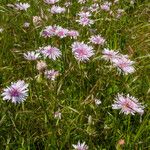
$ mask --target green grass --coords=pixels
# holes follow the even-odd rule
[[[70,13],[61,15],[51,15],[47,10],[48,6],[41,0],[34,0],[26,1],[32,5],[27,12],[23,12],[17,11],[6,6],[7,4],[17,2],[14,0],[0,0],[0,27],[4,29],[0,36],[1,45],[0,50],[0,89],[1,93],[4,88],[19,79],[24,80],[29,84],[29,95],[27,99],[24,103],[15,105],[10,102],[3,101],[1,96],[0,101],[0,150],[69,150],[73,149],[72,144],[76,144],[80,140],[88,145],[90,150],[118,150],[122,149],[129,150],[146,150],[150,149],[150,74],[150,17],[149,19],[150,6],[148,0],[137,0],[134,6],[129,5],[128,1],[123,1],[112,9],[121,8],[125,10],[124,15],[119,19],[114,19],[104,12],[99,12],[92,16],[96,21],[91,27],[81,27],[75,20],[75,16],[80,10],[81,6],[75,0],[70,8]],[[40,32],[46,26],[56,24],[69,29],[75,29],[79,31],[80,35],[77,41],[83,41],[88,42],[88,38],[95,32],[105,37],[108,43],[103,47],[93,46],[96,54],[86,63],[78,63],[73,56],[71,50],[71,45],[75,40],[68,38],[61,39],[56,37],[47,39],[40,37]],[[29,62],[23,58],[23,53],[27,51],[37,50],[40,46],[52,45],[60,48],[63,54],[61,58],[56,61],[47,61],[48,68],[59,70],[60,74],[57,79],[53,82],[40,78],[36,78],[38,75],[35,62]],[[126,76],[117,74],[117,70],[109,67],[110,63],[101,59],[101,52],[104,47],[118,50],[123,54],[128,54],[135,63],[136,72]],[[134,95],[138,100],[146,105],[143,117],[137,114],[134,116],[121,114],[118,110],[113,110],[111,106],[117,93],[122,93]],[[41,15],[41,9],[49,19],[42,18],[41,26],[35,27],[33,24],[32,17]],[[54,118],[54,112],[60,109],[62,115],[62,119],[58,120]],[[97,106],[92,102],[93,98],[99,98],[103,103]],[[117,142],[121,139],[125,139],[125,143],[122,147],[117,146]],[[22,28],[25,21],[32,23],[28,29]],[[64,0],[58,3],[63,7]],[[92,2],[87,3],[87,8]]]

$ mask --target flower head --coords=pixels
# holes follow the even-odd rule
[[[116,51],[110,50],[106,48],[104,48],[104,50],[102,52],[103,55],[102,58],[108,61],[114,62],[112,61],[117,58],[118,58],[118,53],[120,52]]]
[[[23,10],[27,11],[27,9],[31,6],[27,3],[16,3],[15,6],[16,9],[19,10]]]
[[[104,44],[106,40],[100,35],[95,35],[97,36],[92,36],[90,37],[90,41],[95,44],[101,45],[105,45]]]
[[[113,105],[112,106],[113,109],[121,109],[121,112],[127,115],[130,114],[135,115],[133,114],[138,113],[142,115],[144,112],[144,106],[141,105],[141,103],[139,103],[137,99],[131,96],[129,96],[129,94],[126,96],[125,96],[122,94],[118,94],[116,98],[115,97],[115,101]]]
[[[82,43],[84,42],[74,42],[72,45],[72,51],[76,59],[80,61],[84,61],[89,60],[90,57],[94,55],[93,48],[92,46],[87,46],[89,45]]]
[[[63,13],[67,10],[63,7],[53,5],[51,9],[49,11],[54,14],[58,14]]]
[[[58,48],[50,46],[50,45],[47,46],[42,48],[41,52],[44,56],[49,58],[53,60],[55,60],[61,56],[61,52]]]
[[[18,81],[10,84],[12,85],[4,89],[2,94],[3,98],[3,100],[5,100],[12,101],[10,102],[17,104],[15,103],[20,103],[24,101],[24,99],[25,101],[28,95],[28,84],[27,84],[22,80],[20,80]]]
[[[66,37],[68,33],[68,29],[62,28],[61,26],[57,26],[55,31],[55,35],[56,35],[61,38],[62,38]]]
[[[50,4],[54,4],[60,0],[44,0],[45,3]]]
[[[30,60],[37,60],[40,56],[40,54],[35,52],[36,51],[33,51],[29,52],[31,51],[28,52],[23,54],[25,59]]]
[[[56,26],[46,26],[45,28],[41,33],[42,36],[46,38],[47,37],[49,37],[54,36],[57,28]]]
[[[46,78],[54,81],[55,79],[59,74],[59,72],[54,70],[54,69],[50,70],[46,70],[45,73],[44,73]]]
[[[105,2],[105,3],[101,5],[101,9],[105,11],[109,11],[110,9],[111,3],[109,2]]]
[[[47,64],[43,61],[39,61],[38,60],[37,65],[36,67],[38,71],[42,72],[47,68]]]
[[[130,59],[126,57],[126,54],[124,58],[124,55],[119,55],[121,56],[113,60],[114,67],[115,65],[117,67],[120,72],[121,70],[124,74],[128,75],[126,74],[130,74],[134,72],[135,72],[135,70],[134,65],[133,67],[134,62],[130,60]]]
[[[72,30],[68,31],[67,35],[71,37],[72,38],[77,39],[78,35],[79,37],[79,32],[75,30]]]
[[[75,146],[75,144],[72,145],[75,150],[88,150],[88,146],[84,143],[86,142],[80,143],[80,141],[78,141],[78,142]]]

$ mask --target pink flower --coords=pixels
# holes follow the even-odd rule
[[[121,71],[125,74],[130,74],[134,72],[135,72],[135,68],[133,66],[134,62],[129,60],[128,58],[123,56],[124,55],[120,55],[122,56],[115,59],[113,59],[113,63],[115,67],[116,66],[119,70],[120,71]]]
[[[27,3],[23,3],[19,2],[21,3],[16,3],[15,6],[16,9],[19,10],[23,10],[27,11],[27,9],[31,6]]]
[[[78,35],[79,37],[79,32],[75,30],[70,30],[69,32],[68,30],[68,34],[67,32],[68,36],[70,36],[72,38],[77,39]]]
[[[103,55],[102,58],[108,61],[114,62],[113,61],[113,60],[119,57],[118,54],[119,52],[111,50],[104,48],[104,50],[102,52]]]
[[[61,119],[61,115],[62,115],[60,111],[61,110],[56,111],[54,114],[54,118],[57,119]]]
[[[91,12],[96,12],[99,8],[99,7],[98,3],[95,3],[91,5],[89,9]]]
[[[101,5],[101,9],[107,11],[111,10],[110,9],[111,3],[109,2],[105,2],[105,3]]]
[[[91,14],[88,10],[87,12],[81,11],[78,15],[83,18],[85,18],[83,17],[87,18],[91,16]]]
[[[144,112],[144,106],[141,105],[141,103],[139,103],[137,99],[131,96],[129,96],[129,94],[126,96],[125,96],[122,94],[118,94],[116,98],[115,97],[115,102],[112,106],[113,109],[121,109],[121,112],[127,115],[130,114],[135,115],[133,114],[138,113],[142,115]]]
[[[50,4],[54,4],[60,0],[44,0],[45,3]]]
[[[95,35],[97,36],[91,36],[90,41],[95,44],[101,45],[105,45],[104,44],[106,40],[100,35]]]
[[[49,11],[54,14],[58,14],[63,13],[67,10],[63,7],[53,5],[51,9]]]
[[[40,56],[40,54],[35,52],[36,51],[30,51],[28,52],[23,54],[25,59],[30,60],[37,60]]]
[[[86,142],[80,143],[80,141],[78,141],[78,142],[75,146],[75,144],[72,145],[75,150],[88,150],[88,146],[84,143]]]
[[[17,104],[15,103],[20,103],[24,101],[24,99],[25,101],[28,95],[28,84],[27,84],[22,80],[20,80],[14,83],[11,83],[11,86],[8,87],[4,89],[3,94],[2,92],[3,100],[5,100],[12,101],[10,102]]]
[[[45,73],[44,73],[46,78],[54,81],[55,79],[59,74],[59,72],[54,70],[54,69],[50,70],[46,70]]]
[[[78,23],[84,26],[88,26],[87,25],[89,26],[94,23],[94,21],[86,17],[80,17],[79,20],[75,20],[78,22],[80,22]]]
[[[90,57],[94,55],[93,48],[92,46],[87,46],[89,45],[84,44],[84,42],[74,42],[72,45],[72,51],[76,59],[80,61],[84,61],[89,60]]]
[[[42,48],[41,52],[44,56],[49,58],[53,60],[55,60],[61,56],[61,51],[57,48],[56,47],[52,47],[49,45],[47,46]]]
[[[41,33],[42,36],[46,38],[46,37],[50,37],[55,35],[56,29],[58,27],[54,26],[46,26],[45,28]]]
[[[68,29],[62,28],[61,26],[57,26],[56,30],[55,31],[55,35],[60,36],[58,37],[62,38],[66,37],[68,33]]]
[[[90,12],[82,12],[84,11],[81,12],[77,15],[81,16],[78,18],[80,19],[75,21],[80,23],[78,24],[80,24],[84,26],[88,25],[89,26],[95,22],[89,18],[91,16]]]
[[[43,61],[38,61],[37,64],[36,69],[41,72],[42,72],[47,68],[47,64]]]

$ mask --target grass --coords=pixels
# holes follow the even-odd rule
[[[90,27],[83,27],[75,21],[77,13],[81,10],[81,6],[75,0],[69,8],[69,13],[54,15],[50,14],[46,9],[50,7],[41,0],[34,0],[26,1],[32,6],[26,11],[18,11],[6,6],[8,3],[15,4],[15,0],[4,0],[0,2],[0,27],[4,29],[0,36],[1,45],[0,54],[0,88],[1,94],[5,87],[20,79],[29,83],[29,95],[26,101],[23,103],[15,105],[13,103],[4,101],[0,97],[0,149],[4,149],[9,150],[13,149],[20,150],[60,150],[73,149],[72,144],[76,144],[80,140],[88,145],[90,150],[118,150],[122,149],[129,150],[146,150],[150,149],[150,96],[150,74],[149,53],[150,49],[149,40],[150,42],[149,4],[148,0],[137,0],[133,6],[130,5],[128,0],[122,1],[118,4],[114,5],[113,11],[119,8],[124,9],[125,13],[118,20],[110,16],[107,12],[101,11],[93,14],[92,17],[96,22]],[[75,29],[79,31],[80,35],[77,41],[84,41],[87,43],[90,36],[94,34],[100,34],[108,41],[104,47],[93,45],[96,54],[86,63],[78,63],[72,54],[71,49],[71,44],[76,41],[67,37],[62,39],[56,37],[47,39],[40,37],[40,33],[45,26],[55,24],[70,29]],[[37,50],[40,46],[52,45],[61,49],[62,53],[62,57],[55,61],[47,60],[48,68],[58,70],[60,74],[55,81],[46,80],[40,76],[36,68],[36,62],[27,61],[23,57],[23,53],[27,51]],[[101,52],[105,46],[111,49],[118,50],[123,54],[128,54],[135,63],[136,72],[126,76],[122,74],[118,74],[116,68],[110,68],[110,63],[101,59]],[[117,93],[131,94],[137,98],[146,106],[142,117],[137,114],[133,116],[119,113],[119,110],[113,110],[111,106]],[[33,16],[42,16],[43,13],[47,18],[43,17],[41,23],[37,26],[32,23]],[[62,115],[62,119],[58,119],[54,118],[54,114],[59,108]],[[100,99],[102,103],[97,107],[93,102],[94,97]],[[124,139],[126,143],[122,146],[117,144],[120,139]],[[30,23],[30,28],[24,28],[23,25],[26,21]],[[88,7],[93,3],[90,1],[85,5]],[[60,6],[63,6],[64,1],[59,1]],[[101,4],[100,0],[98,3]]]

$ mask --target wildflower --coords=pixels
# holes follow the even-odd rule
[[[33,51],[29,52],[23,54],[25,59],[30,60],[37,60],[40,56],[40,54]]]
[[[87,0],[78,0],[78,3],[82,4],[86,3]]]
[[[55,79],[59,74],[59,72],[54,70],[54,69],[50,70],[46,70],[45,73],[44,73],[46,78],[54,81]]]
[[[0,33],[1,33],[5,30],[3,28],[0,28]]]
[[[120,139],[118,142],[118,145],[124,145],[125,144],[125,140],[124,139]]]
[[[28,28],[30,25],[31,24],[27,22],[26,21],[23,25],[24,28]]]
[[[94,21],[86,17],[80,17],[79,20],[75,20],[78,22],[80,22],[78,23],[84,26],[88,26],[87,25],[89,26],[94,23]]]
[[[97,36],[91,36],[90,41],[95,44],[101,45],[105,45],[104,44],[106,40],[100,35],[95,35]]]
[[[60,36],[58,37],[63,38],[67,36],[68,32],[68,30],[64,28],[60,27],[62,26],[57,26],[55,31],[55,35]]]
[[[41,33],[42,36],[46,38],[46,37],[50,37],[55,35],[56,29],[58,27],[54,26],[49,26],[45,27],[45,28]]]
[[[65,7],[68,7],[72,5],[72,3],[70,2],[66,2],[64,3]]]
[[[117,14],[116,18],[120,18],[122,15],[124,11],[123,9],[119,9],[117,10]]]
[[[51,9],[49,9],[50,12],[54,14],[58,14],[63,13],[67,10],[63,7],[53,5]]]
[[[107,11],[111,10],[110,9],[111,3],[109,2],[105,2],[105,3],[101,5],[101,9]]]
[[[141,103],[139,103],[137,99],[131,96],[129,96],[129,94],[126,96],[125,96],[122,94],[118,94],[116,98],[115,97],[115,101],[113,105],[112,106],[113,109],[121,109],[121,112],[127,115],[130,114],[134,115],[135,113],[139,113],[141,116],[144,112],[144,106],[141,105]]]
[[[72,144],[74,145],[72,145],[75,150],[88,150],[88,146],[84,143],[86,142],[80,143],[80,141],[78,141],[77,145]]]
[[[54,114],[54,118],[57,119],[61,119],[61,115],[62,115],[60,111],[61,110],[56,111]]]
[[[117,58],[118,58],[118,52],[116,51],[110,50],[106,48],[104,48],[104,50],[102,52],[103,55],[102,58],[108,61],[114,62],[112,61]]]
[[[84,12],[82,11],[77,15],[81,16],[78,18],[80,19],[75,21],[80,22],[78,23],[84,26],[88,25],[89,26],[95,22],[93,20],[89,18],[91,16],[90,12]]]
[[[74,42],[72,45],[72,51],[74,55],[77,60],[82,61],[89,60],[90,57],[94,55],[93,48],[92,46],[87,46],[89,45],[84,44],[84,42]]]
[[[31,6],[27,3],[16,3],[15,6],[16,9],[19,10],[23,10],[27,11],[27,9]]]
[[[115,67],[117,67],[119,71],[121,71],[125,74],[130,74],[136,71],[135,70],[135,69],[133,65],[134,63],[134,61],[129,60],[126,56],[120,55],[121,56],[115,59],[113,59],[113,63]]]
[[[33,24],[36,26],[40,25],[42,21],[42,20],[40,16],[33,16]]]
[[[96,3],[95,3],[91,5],[89,9],[91,12],[95,12],[99,9],[99,5]]]
[[[39,61],[38,60],[37,65],[36,67],[38,71],[42,72],[47,68],[47,64],[43,61]]]
[[[94,99],[94,101],[96,105],[100,105],[101,103],[102,102],[98,99]]]
[[[54,3],[59,2],[59,0],[44,0],[45,3],[50,4],[56,4]]]
[[[85,18],[83,17],[87,18],[91,16],[91,14],[88,10],[87,12],[81,11],[78,15],[83,18]]]
[[[28,95],[28,84],[27,84],[22,80],[20,80],[18,81],[10,84],[12,85],[4,89],[2,94],[3,98],[3,100],[5,100],[12,101],[10,102],[17,104],[15,103],[20,103],[24,101],[24,99],[25,101]]]
[[[44,56],[49,58],[53,60],[55,60],[61,56],[61,51],[57,48],[56,47],[52,47],[49,45],[47,46],[42,48],[41,52]]]
[[[78,35],[79,37],[79,32],[75,30],[72,30],[68,31],[67,35],[71,37],[72,38],[77,39]]]

